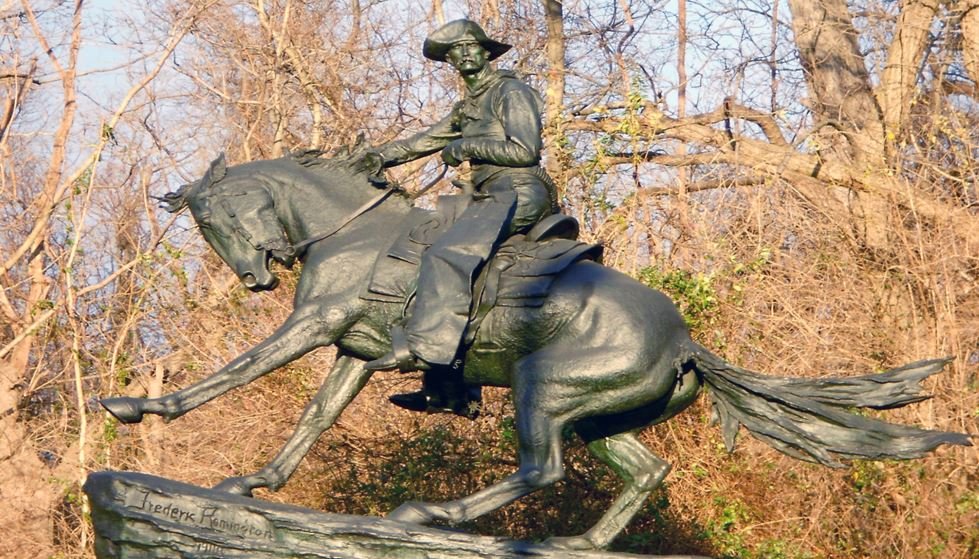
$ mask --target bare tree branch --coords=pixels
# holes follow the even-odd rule
[[[66,192],[97,160],[97,154],[108,139],[105,135],[101,135],[96,146],[68,178],[62,181],[61,165],[64,159],[64,143],[74,115],[74,82],[70,79],[63,85],[66,92],[65,111],[61,126],[55,136],[55,148],[45,185],[44,195],[41,201],[41,213],[37,218],[30,233],[17,249],[4,262],[0,270],[0,276],[4,275],[26,254],[33,248],[42,235],[46,234],[51,217]],[[154,67],[136,84],[127,93],[120,102],[114,112],[102,126],[111,129],[115,127],[133,100],[159,73],[174,50],[190,29],[197,15],[207,8],[208,4],[204,4],[195,11],[189,14],[176,26]],[[25,0],[25,11],[30,12]]]
[[[653,103],[646,103],[641,120],[644,138],[670,138],[705,148],[712,148],[710,155],[696,153],[696,157],[709,157],[711,163],[722,163],[750,169],[754,172],[779,176],[814,195],[813,188],[820,189],[840,187],[901,201],[913,207],[923,216],[937,222],[951,222],[961,238],[973,243],[979,240],[979,221],[965,209],[956,207],[910,187],[902,178],[884,172],[868,174],[862,170],[835,160],[800,152],[788,144],[776,144],[756,139],[730,135],[707,124],[717,122],[718,117],[724,114],[723,107],[710,113],[681,120],[669,117]],[[614,134],[620,129],[620,123],[615,119],[610,118],[598,121],[578,119],[568,124],[569,129],[586,130]],[[652,154],[652,160],[665,164],[688,165],[689,159]]]

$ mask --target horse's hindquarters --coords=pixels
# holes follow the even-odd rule
[[[538,308],[496,308],[488,315],[476,337],[476,342],[467,357],[467,380],[482,384],[511,385],[516,389],[548,392],[547,397],[556,412],[573,418],[629,412],[660,400],[669,401],[678,377],[675,363],[689,339],[686,326],[672,302],[664,295],[648,288],[625,275],[591,262],[582,262],[572,267],[556,281],[544,305]]]

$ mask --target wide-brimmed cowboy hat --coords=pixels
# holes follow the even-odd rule
[[[431,33],[424,42],[423,49],[423,55],[429,59],[441,62],[445,61],[448,52],[454,44],[465,41],[475,41],[489,52],[488,60],[493,60],[511,49],[511,45],[489,39],[483,29],[476,23],[467,19],[460,19],[448,23]]]

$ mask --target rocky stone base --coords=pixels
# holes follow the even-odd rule
[[[271,559],[287,558],[322,559],[474,559],[531,557],[545,559],[622,559],[641,556],[620,553],[568,551],[531,543],[469,534],[391,521],[382,518],[332,514],[228,494],[141,473],[105,471],[91,474],[83,487],[90,500],[96,536],[96,554],[99,559]],[[663,559],[707,559],[688,556],[659,556]]]

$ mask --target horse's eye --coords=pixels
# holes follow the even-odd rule
[[[227,200],[221,200],[221,206],[227,215],[232,218],[236,217],[236,210],[234,206]]]

